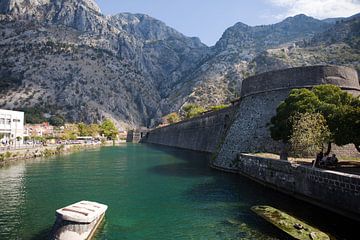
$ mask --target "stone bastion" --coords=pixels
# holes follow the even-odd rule
[[[245,79],[243,82],[240,102],[234,120],[228,131],[224,141],[216,158],[212,164],[222,168],[231,168],[229,164],[235,159],[238,153],[261,152],[269,152],[278,153],[281,149],[280,143],[271,139],[270,132],[268,126],[272,117],[276,114],[276,109],[281,102],[286,98],[291,90],[297,88],[311,88],[318,85],[325,84],[333,84],[338,86],[342,89],[356,96],[360,95],[360,87],[357,72],[353,69],[347,67],[326,65],[327,66],[320,66],[300,67],[268,72]],[[358,152],[350,146],[337,153],[339,156],[356,154]]]

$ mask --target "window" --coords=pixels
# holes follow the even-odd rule
[[[0,124],[5,124],[5,118],[0,118]]]
[[[10,125],[11,123],[11,119],[6,119],[6,124]]]
[[[13,119],[13,122],[20,122],[20,119]]]

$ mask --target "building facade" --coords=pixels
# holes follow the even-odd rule
[[[0,109],[0,143],[3,145],[20,145],[23,143],[24,135],[24,112],[15,111]]]
[[[26,124],[25,127],[25,131],[29,137],[37,137],[37,136],[41,137],[45,137],[49,136],[53,137],[54,135],[54,126],[51,125],[47,122],[45,122],[41,124]]]

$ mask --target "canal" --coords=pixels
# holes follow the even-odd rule
[[[251,206],[259,204],[271,205],[286,211],[331,234],[337,239],[356,239],[357,234],[356,223],[271,190],[240,176],[215,171],[208,167],[208,155],[176,149],[146,145],[129,144],[118,147],[107,147],[95,150],[89,150],[69,155],[48,159],[40,159],[16,163],[0,169],[0,240],[27,239],[46,239],[55,219],[54,213],[56,209],[81,200],[99,201],[109,206],[104,222],[94,239],[152,239],[156,240],[169,239],[285,239],[284,235],[250,211]]]

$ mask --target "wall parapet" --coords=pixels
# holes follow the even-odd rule
[[[242,84],[241,97],[252,95],[258,93],[265,93],[269,91],[278,91],[299,88],[311,88],[318,85],[325,84],[332,84],[338,86],[344,90],[353,91],[360,91],[360,89],[357,72],[356,70],[348,67],[328,65],[318,65],[316,66],[298,67],[294,68],[272,71],[250,77],[244,80]]]

